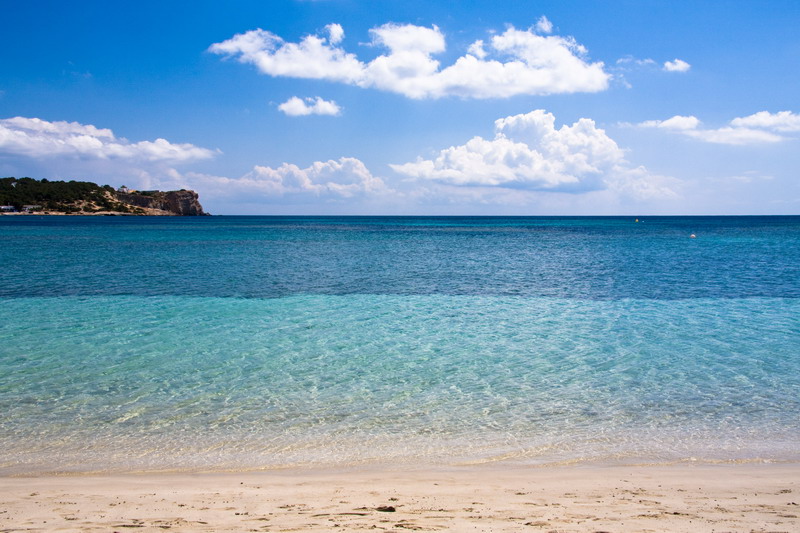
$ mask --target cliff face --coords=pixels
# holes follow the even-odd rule
[[[180,216],[200,216],[207,215],[199,202],[199,198],[196,192],[189,190],[163,192],[158,191],[143,193],[130,193],[116,192],[117,199],[121,202],[146,209],[152,209]]]
[[[85,215],[139,215],[162,216],[189,216],[208,215],[203,209],[199,202],[197,193],[191,190],[169,191],[135,191],[123,187],[117,190],[108,185],[101,186],[91,182],[77,181],[53,181],[42,179],[6,177],[0,179],[0,206],[5,206],[0,214]]]

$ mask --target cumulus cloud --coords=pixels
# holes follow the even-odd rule
[[[372,44],[385,46],[393,53],[412,52],[416,51],[431,54],[444,52],[446,48],[444,36],[435,24],[430,28],[408,24],[403,25],[388,23],[369,30],[372,37]]]
[[[670,72],[685,72],[690,71],[691,65],[685,61],[676,58],[672,61],[666,61],[663,65],[663,70]]]
[[[293,97],[278,106],[278,109],[287,115],[291,116],[324,115],[338,116],[341,112],[341,108],[333,101],[327,101],[319,97],[302,99],[298,97]]]
[[[432,159],[419,158],[414,162],[390,165],[396,172],[415,179],[426,180],[464,187],[486,187],[573,193],[609,189],[639,197],[674,196],[669,186],[670,179],[650,174],[644,167],[632,168],[625,159],[623,150],[588,118],[582,118],[570,126],[566,125],[556,128],[554,115],[543,110],[535,110],[529,113],[506,117],[495,121],[495,137],[490,140],[475,136],[464,144],[443,149]]]
[[[695,116],[683,116],[677,115],[663,121],[659,120],[652,120],[643,122],[639,124],[642,127],[650,127],[666,129],[676,131],[683,131],[696,130],[701,122]]]
[[[552,33],[553,29],[553,25],[551,21],[547,17],[543,15],[538,20],[536,24],[536,29],[539,33],[548,34]]]
[[[328,40],[330,44],[337,44],[343,40],[344,36],[344,31],[341,25],[335,23],[331,23],[325,27],[329,35]]]
[[[644,128],[657,128],[680,134],[706,142],[719,144],[738,145],[744,145],[780,142],[788,138],[783,133],[800,131],[800,116],[789,111],[782,111],[774,114],[766,111],[762,111],[749,116],[734,118],[728,125],[717,128],[701,128],[701,122],[697,117],[677,115],[665,120],[650,120],[635,125]]]
[[[468,48],[468,53],[471,55],[476,57],[481,60],[485,58],[488,54],[484,48],[484,44],[483,40],[477,40],[471,44]]]
[[[795,132],[800,131],[800,115],[787,111],[781,111],[773,114],[766,111],[762,111],[746,117],[735,118],[731,121],[731,125],[735,127],[758,128],[763,128],[783,132]]]
[[[98,128],[92,125],[61,121],[51,122],[36,118],[15,117],[7,119],[0,119],[0,153],[36,158],[50,158],[67,157],[87,159],[140,161],[148,162],[183,163],[211,158],[215,155],[214,151],[186,143],[178,144],[159,138],[153,141],[142,141],[133,143],[123,138],[117,138],[110,129]]]
[[[373,175],[359,159],[350,157],[343,157],[337,160],[318,161],[305,168],[301,168],[295,164],[285,163],[275,168],[267,166],[254,166],[250,172],[238,178],[194,174],[188,175],[192,182],[223,195],[241,195],[246,193],[251,198],[255,196],[264,199],[292,196],[325,199],[345,199],[363,195],[382,194],[391,192],[382,179]]]
[[[338,160],[331,160],[324,162],[315,162],[307,168],[301,168],[296,165],[285,163],[278,167],[257,166],[242,179],[258,185],[263,189],[273,194],[281,195],[293,193],[311,193],[319,196],[328,194],[343,197],[351,197],[358,194],[378,192],[386,188],[382,180],[371,173],[361,161],[355,158],[342,157]]]
[[[363,76],[363,64],[354,56],[335,46],[344,38],[344,33],[339,34],[338,30],[332,30],[329,24],[328,37],[310,35],[305,37],[298,43],[288,43],[273,33],[259,29],[236,35],[230,39],[220,43],[213,44],[209,49],[212,53],[237,57],[241,62],[254,64],[261,72],[274,76],[330,80],[353,84],[359,82]]]
[[[65,179],[84,179],[117,185],[124,183],[138,189],[162,189],[193,188],[206,197],[211,206],[225,204],[230,212],[236,212],[237,203],[250,203],[251,209],[258,210],[257,202],[279,203],[285,200],[313,205],[317,202],[338,203],[346,208],[348,199],[366,205],[366,198],[392,197],[394,193],[381,178],[374,176],[359,159],[344,157],[337,160],[317,161],[304,168],[287,162],[277,167],[257,166],[239,178],[211,175],[193,171],[178,171],[178,165],[200,162],[215,156],[220,152],[185,143],[174,143],[161,139],[132,142],[116,136],[112,130],[78,122],[48,121],[37,118],[14,117],[0,120],[0,161],[10,174]]]
[[[467,98],[502,98],[522,94],[537,95],[580,92],[597,92],[607,88],[610,77],[605,71],[603,62],[589,62],[586,58],[587,50],[570,37],[548,35],[552,30],[551,22],[542,16],[534,29],[524,31],[509,27],[501,34],[493,35],[489,41],[477,40],[470,45],[466,54],[444,69],[434,55],[446,51],[445,36],[437,26],[426,27],[409,24],[390,23],[370,29],[371,45],[389,51],[368,62],[363,62],[339,46],[345,34],[340,25],[333,24],[326,26],[328,36],[308,35],[296,43],[287,42],[273,33],[260,29],[238,34],[227,40],[210,46],[209,51],[255,65],[264,75],[327,80],[393,92],[417,99],[457,96]]]
[[[30,175],[67,179],[86,179],[118,185],[124,183],[142,189],[158,188],[168,184],[173,184],[182,176],[174,167],[210,159],[218,154],[219,150],[211,150],[186,143],[173,143],[162,138],[135,142],[116,136],[112,130],[78,122],[50,121],[37,118],[15,117],[0,120],[0,160],[9,175]]]

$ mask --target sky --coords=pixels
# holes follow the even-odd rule
[[[712,1],[638,0],[469,1],[321,0],[140,2],[0,0],[0,26],[5,44],[0,50],[0,176],[77,180],[145,190],[196,189],[204,208],[213,214],[424,215],[633,215],[800,214],[800,2],[793,0]]]

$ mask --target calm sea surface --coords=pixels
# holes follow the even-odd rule
[[[6,217],[0,217],[0,474],[88,471],[260,469],[291,465],[456,464],[501,461],[540,464],[570,462],[799,461],[800,450],[800,217],[659,217],[493,218],[445,217]]]

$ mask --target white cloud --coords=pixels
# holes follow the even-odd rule
[[[444,36],[436,25],[431,28],[422,27],[410,24],[400,25],[392,23],[388,23],[369,30],[372,37],[372,44],[386,46],[392,53],[413,52],[421,52],[425,54],[441,53],[446,49]]]
[[[609,72],[614,73],[614,78],[624,86],[630,89],[631,85],[625,78],[627,73],[639,71],[652,72],[659,70],[666,72],[687,72],[692,67],[686,62],[679,59],[672,61],[667,61],[662,64],[657,62],[651,58],[645,58],[643,59],[628,55],[618,59],[613,66],[609,68]]]
[[[380,178],[374,177],[361,161],[355,158],[342,157],[338,160],[330,160],[326,162],[315,162],[307,168],[302,169],[295,165],[286,163],[277,168],[261,166],[256,166],[244,179],[263,185],[267,190],[279,195],[293,193],[312,193],[316,195],[330,194],[342,197],[351,197],[358,194],[375,192],[385,190],[385,184]]]
[[[311,35],[305,37],[298,43],[286,43],[278,36],[270,32],[259,29],[236,35],[230,39],[213,45],[208,49],[214,53],[231,56],[237,56],[240,62],[253,64],[262,72],[269,75],[301,78],[320,79],[350,83],[358,83],[363,75],[363,65],[356,57],[335,46],[343,35],[329,28],[329,37],[325,38]]]
[[[781,136],[765,131],[745,128],[741,128],[721,127],[723,128],[704,130],[685,130],[680,133],[710,143],[734,145],[747,145],[779,142],[785,139]]]
[[[215,155],[214,151],[186,143],[176,144],[161,138],[151,141],[143,141],[132,143],[123,138],[117,138],[110,129],[104,129],[78,123],[61,121],[51,122],[36,118],[15,117],[7,119],[0,119],[0,153],[37,158],[57,158],[69,157],[87,159],[140,161],[145,162],[183,163],[211,158]]]
[[[663,70],[670,72],[686,72],[690,70],[691,66],[690,64],[680,59],[677,58],[672,61],[666,61],[663,65]]]
[[[477,40],[470,45],[468,49],[468,53],[474,56],[479,59],[484,59],[488,55],[484,48],[484,44],[483,40]]]
[[[693,130],[699,126],[700,120],[693,116],[683,116],[677,115],[663,121],[659,120],[652,120],[641,123],[640,126],[645,127],[652,127],[678,131]]]
[[[553,29],[553,25],[551,21],[547,17],[543,15],[538,20],[535,26],[536,30],[541,33],[548,34],[552,33]]]
[[[641,197],[675,195],[669,186],[670,179],[649,174],[643,167],[631,168],[624,158],[623,150],[588,118],[582,118],[570,126],[566,125],[556,129],[554,116],[541,109],[529,113],[506,117],[495,121],[495,137],[490,140],[477,136],[462,145],[441,150],[434,159],[419,158],[413,162],[390,166],[397,172],[412,178],[428,180],[463,187],[496,187],[534,191],[581,192],[606,189]]]
[[[781,111],[773,114],[766,111],[762,111],[746,117],[735,118],[731,121],[731,125],[735,127],[740,127],[763,128],[783,132],[795,132],[800,131],[800,115],[787,111]]]
[[[621,58],[616,61],[617,66],[620,67],[626,68],[629,66],[646,67],[650,67],[656,64],[654,60],[649,58],[643,59],[639,59],[629,55]]]
[[[266,200],[290,196],[323,199],[345,199],[365,195],[384,194],[392,192],[381,179],[373,175],[358,158],[343,157],[337,160],[318,161],[305,168],[289,163],[284,163],[276,168],[265,166],[255,166],[250,172],[238,178],[192,174],[187,176],[195,186],[199,184],[202,188],[223,196],[236,196],[247,197],[250,202],[254,196]]]
[[[75,122],[67,122],[63,121],[51,122],[36,118],[14,117],[0,120],[0,127],[28,132],[55,135],[69,135],[74,134],[113,139],[114,135],[110,129],[101,129],[91,125],[85,125]]]
[[[328,31],[329,35],[328,41],[332,44],[338,44],[343,40],[344,36],[344,31],[341,25],[334,23],[329,24],[325,27]]]
[[[745,183],[757,183],[774,180],[775,178],[773,175],[765,174],[758,171],[746,171],[738,175],[717,177],[709,177],[706,179],[713,182],[724,183],[734,182]]]
[[[701,121],[693,116],[682,116],[678,115],[666,120],[650,120],[637,124],[638,127],[664,129],[706,142],[719,144],[742,145],[774,143],[786,140],[786,136],[779,133],[800,131],[800,116],[788,111],[784,111],[774,114],[763,111],[746,117],[735,118],[726,126],[708,129],[701,128]]]
[[[502,98],[522,94],[537,95],[579,92],[596,92],[606,89],[610,78],[601,62],[590,63],[585,58],[587,51],[571,37],[545,36],[511,27],[501,34],[492,36],[488,44],[479,39],[470,45],[467,54],[460,57],[451,65],[443,68],[433,56],[446,50],[445,36],[436,25],[430,28],[408,24],[402,25],[390,23],[371,29],[372,45],[389,50],[366,64],[339,46],[344,33],[339,25],[327,25],[328,37],[308,35],[296,43],[288,43],[276,35],[261,29],[249,31],[210,46],[210,52],[236,58],[241,62],[255,65],[261,72],[268,75],[337,81],[365,88],[377,88],[417,99],[456,96],[467,98]],[[544,18],[537,25],[543,32],[550,23]]]
[[[37,118],[14,117],[0,120],[0,159],[9,175],[26,175],[62,179],[82,179],[118,185],[125,184],[141,189],[161,188],[163,184],[174,184],[181,175],[173,166],[203,161],[213,157],[220,152],[185,143],[173,143],[161,138],[136,142],[115,136],[112,130],[78,122],[48,121]]]
[[[327,115],[336,116],[341,113],[341,108],[333,101],[327,101],[319,97],[302,99],[298,97],[293,97],[278,106],[278,109],[287,115],[292,116],[305,116],[314,114],[319,115]]]

